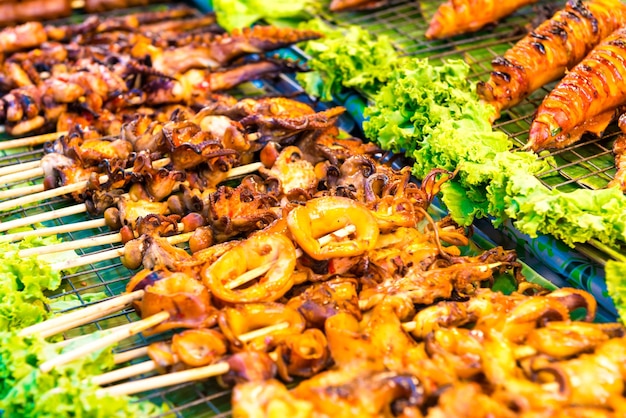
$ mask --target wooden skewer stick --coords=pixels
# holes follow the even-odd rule
[[[33,215],[28,217],[11,220],[6,222],[0,223],[0,233],[14,228],[33,225],[37,223],[72,215],[87,212],[86,204],[79,204],[77,205],[71,206],[64,208]]]
[[[42,165],[40,160],[33,161],[24,163],[16,164],[0,167],[0,175],[5,175],[24,171],[29,170],[34,168],[38,168]]]
[[[56,271],[65,270],[112,259],[122,256],[124,253],[124,247],[120,247],[120,248],[80,257],[51,265],[51,268]],[[186,242],[191,238],[193,232],[192,232],[182,234],[168,237],[165,239],[170,243],[175,245],[176,244]]]
[[[63,340],[54,344],[55,348],[63,348],[69,345],[86,338],[90,337],[95,334],[99,332],[106,333],[117,331],[117,330],[131,327],[134,323],[130,322],[115,327],[100,331],[97,331],[90,333]],[[94,319],[100,319],[99,317]],[[118,312],[115,311],[111,313]]]
[[[78,231],[98,228],[106,226],[105,219],[96,219],[87,221],[73,223],[45,228],[36,229],[4,235],[0,235],[0,242],[11,242],[18,241],[31,236],[47,236],[72,232]]]
[[[6,190],[0,192],[0,200],[4,199],[8,199],[20,196],[33,195],[31,194],[39,193],[45,191],[45,186],[41,183],[42,184],[37,184],[29,186],[16,187]]]
[[[131,360],[145,356],[148,352],[148,346],[143,346],[145,347],[140,347],[136,349],[123,352],[114,355],[114,364],[121,364]]]
[[[20,336],[27,336],[39,333],[49,328],[55,327],[73,321],[78,318],[84,318],[94,313],[100,313],[112,308],[116,308],[119,310],[136,300],[142,298],[144,294],[144,290],[137,290],[137,291],[119,296],[114,298],[103,301],[85,308],[76,310],[50,319],[23,329],[19,333]],[[83,323],[87,323],[91,321],[86,321]]]
[[[17,172],[2,176],[0,176],[0,185],[5,185],[11,183],[16,183],[21,181],[35,179],[44,175],[44,170],[40,167],[29,169],[23,171]]]
[[[54,253],[85,248],[101,246],[103,245],[119,243],[123,241],[122,234],[118,232],[118,233],[109,234],[98,237],[94,237],[71,241],[67,241],[52,245],[36,247],[19,251],[17,256],[24,257]],[[183,230],[185,226],[181,223],[178,223],[178,230]]]
[[[146,373],[157,370],[158,366],[156,362],[149,360],[144,362],[143,362],[96,376],[90,380],[91,382],[101,386],[123,380]],[[274,332],[289,328],[289,322],[282,322],[277,324],[258,329],[241,335],[237,338],[241,341],[246,342],[261,337],[272,334]],[[179,360],[175,358],[175,362],[176,364]]]
[[[41,364],[39,368],[41,372],[46,373],[57,367],[82,357],[93,352],[110,346],[124,339],[137,334],[145,330],[153,327],[167,320],[170,316],[169,312],[163,311],[135,323],[132,327],[119,330],[89,343],[82,345],[74,350],[63,353]]]
[[[4,141],[0,141],[0,150],[5,150],[9,149],[22,147],[42,144],[51,140],[55,140],[59,137],[67,134],[67,131],[61,131],[52,133],[34,136],[12,140]]]

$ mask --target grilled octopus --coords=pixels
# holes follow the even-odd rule
[[[479,30],[486,25],[495,22],[522,7],[536,2],[538,0],[508,0],[500,2],[493,0],[449,0],[440,6],[431,20],[425,35],[427,39],[440,39]]]
[[[605,39],[588,56],[569,72],[544,100],[538,109],[537,114],[530,128],[529,141],[524,148],[538,151],[549,148],[562,148],[578,141],[585,132],[600,134],[613,119],[617,108],[626,103],[626,35],[626,27],[622,27]]]
[[[498,113],[502,110],[514,106],[538,88],[563,76],[565,72],[583,59],[596,45],[626,22],[626,5],[616,0],[569,0],[565,8],[559,11],[551,18],[536,28],[500,57],[495,58],[492,62],[493,71],[488,81],[478,83],[477,90],[482,99],[495,107]]]

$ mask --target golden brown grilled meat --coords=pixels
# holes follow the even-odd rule
[[[562,148],[578,141],[585,132],[601,133],[614,117],[617,107],[626,103],[626,32],[626,26],[614,32],[592,51],[584,60],[571,70],[543,101],[531,126],[528,143],[524,148],[538,151],[549,148]]]
[[[493,105],[499,111],[514,106],[530,94],[545,84],[562,77],[565,72],[579,62],[601,41],[626,22],[626,6],[617,0],[569,0],[565,8],[557,12],[551,19],[546,21],[522,39],[502,57],[497,57],[492,63],[493,69],[489,81],[478,83],[477,90],[482,99]]]
[[[477,31],[489,23],[493,23],[522,7],[536,2],[538,0],[507,0],[503,1],[489,0],[449,0],[440,6],[431,20],[425,35],[427,39],[441,39],[465,33]]]

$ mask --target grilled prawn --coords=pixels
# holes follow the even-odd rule
[[[427,39],[441,39],[465,33],[477,31],[489,23],[493,23],[522,7],[536,2],[538,0],[507,0],[503,1],[489,0],[448,0],[440,6],[431,20],[425,35]]]
[[[495,58],[492,63],[493,69],[489,81],[477,84],[477,90],[482,99],[491,104],[499,111],[514,106],[538,88],[563,76],[565,72],[579,62],[598,44],[617,29],[626,23],[626,6],[618,0],[569,0],[565,8],[559,11],[550,19],[546,21],[522,39],[502,57]]]
[[[578,141],[584,132],[601,133],[615,116],[616,108],[626,103],[626,27],[622,27],[605,39],[582,61],[570,71],[543,101],[530,128],[529,141],[524,148],[537,151],[549,148],[562,148]]]

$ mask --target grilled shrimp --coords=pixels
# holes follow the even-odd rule
[[[488,81],[478,83],[477,91],[483,100],[493,105],[498,111],[514,106],[538,88],[563,76],[565,72],[579,62],[599,43],[626,22],[626,6],[617,0],[569,0],[565,8],[559,11],[550,19],[546,21],[522,39],[502,57],[495,58],[492,63],[493,70]]]
[[[622,27],[605,39],[582,61],[570,71],[543,101],[530,128],[529,141],[524,148],[537,151],[549,148],[562,148],[578,141],[584,132],[600,134],[614,117],[617,107],[626,103],[626,27]]]
[[[536,2],[538,0],[506,0],[502,1],[494,0],[449,0],[440,6],[431,20],[429,26],[425,35],[427,39],[440,39],[479,30],[486,25],[495,22],[522,7]]]

